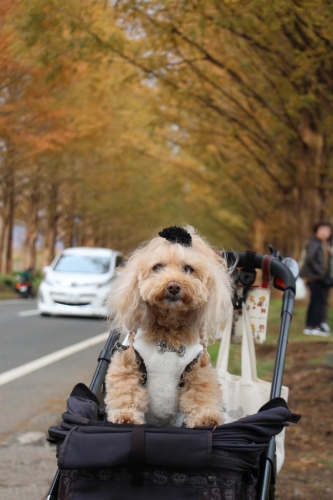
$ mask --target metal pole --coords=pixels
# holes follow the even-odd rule
[[[288,341],[289,329],[293,313],[295,293],[289,289],[284,292],[281,314],[281,320],[279,336],[274,368],[272,380],[272,384],[270,398],[280,397],[282,386],[283,375]],[[276,472],[276,461],[275,438],[274,436],[270,442],[268,449],[265,455],[264,471],[261,481],[261,488],[256,489],[259,493],[258,500],[267,500],[269,495],[270,485],[274,493],[274,488]],[[271,479],[272,471],[274,475],[272,485],[271,484]]]
[[[273,375],[270,399],[281,396],[282,383],[286,356],[289,332],[294,306],[294,300],[295,296],[292,290],[286,290],[283,297],[281,316],[280,332],[279,335],[277,350]]]

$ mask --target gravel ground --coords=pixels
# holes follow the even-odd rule
[[[48,427],[54,423],[59,422],[61,412],[64,410],[63,403],[62,406],[54,404],[53,407],[47,408],[29,421],[25,423],[20,432],[11,435],[0,443],[0,461],[1,465],[0,482],[0,500],[45,500],[54,476],[56,469],[55,447],[50,445],[46,440],[46,432]]]

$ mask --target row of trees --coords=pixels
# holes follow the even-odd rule
[[[73,235],[75,214],[80,213],[80,244],[113,246],[127,250],[149,236],[156,227],[187,221],[196,226],[216,244],[237,249],[252,248],[263,252],[268,243],[273,243],[284,253],[297,256],[315,221],[332,217],[333,33],[333,6],[331,0],[233,0],[118,0],[112,3],[99,0],[23,0],[5,1],[1,5],[0,51],[0,147],[1,209],[0,272],[9,272],[11,267],[11,233],[15,217],[25,221],[28,230],[25,243],[25,264],[34,264],[37,233],[45,235],[44,263],[51,261],[57,234],[70,246]]]
[[[121,58],[105,53],[92,38],[88,42],[82,39],[79,32],[64,23],[58,37],[51,29],[57,30],[56,5],[44,5],[47,14],[44,19],[50,29],[50,39],[39,43],[34,33],[33,17],[43,18],[43,5],[38,3],[10,2],[2,4],[1,16],[0,121],[1,150],[0,154],[1,206],[0,238],[0,273],[10,273],[12,269],[12,239],[15,220],[23,221],[26,227],[22,265],[36,267],[36,242],[39,234],[44,235],[43,264],[49,264],[54,257],[56,238],[61,238],[66,246],[72,246],[75,228],[79,225],[78,244],[119,248],[126,251],[143,239],[150,237],[153,229],[176,219],[180,221],[189,214],[190,206],[183,203],[185,182],[181,163],[174,155],[174,147],[167,137],[170,126],[162,121],[154,109],[154,89],[145,83],[137,69],[127,64]],[[100,34],[107,33],[127,41],[114,19],[110,7],[99,2],[86,2],[82,13]],[[59,18],[81,15],[82,2],[72,2]],[[58,47],[52,47],[53,36]],[[74,223],[78,214],[81,222]]]
[[[233,191],[242,201],[239,205],[239,213],[249,212],[253,215],[255,231],[259,245],[265,234],[279,242],[282,250],[299,254],[302,243],[311,233],[313,223],[319,219],[332,218],[332,192],[333,36],[331,25],[333,18],[333,5],[331,0],[279,0],[274,2],[255,0],[160,1],[118,0],[119,17],[147,34],[151,49],[147,57],[147,46],[141,52],[141,58],[136,57],[135,63],[145,66],[174,95],[175,103],[172,111],[175,120],[190,133],[191,138],[198,146],[196,150],[213,174],[228,180]]]

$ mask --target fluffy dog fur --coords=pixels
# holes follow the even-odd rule
[[[186,374],[183,387],[178,390],[178,410],[183,413],[185,426],[189,427],[222,424],[222,400],[216,372],[210,363],[210,359],[206,349],[206,344],[214,340],[221,324],[226,324],[231,313],[231,281],[225,262],[191,226],[184,228],[192,235],[192,245],[187,247],[167,240],[158,236],[139,248],[131,255],[116,282],[110,298],[110,309],[113,313],[113,327],[129,333],[129,348],[125,351],[115,353],[106,377],[106,401],[108,420],[115,423],[143,424],[147,422],[146,416],[150,403],[148,391],[142,384],[142,373],[139,368],[133,345],[136,333],[140,329],[141,337],[146,344],[155,344],[160,340],[177,349],[183,344],[186,348],[201,343],[203,351],[191,372]],[[180,290],[176,297],[169,295],[170,283],[176,283]]]

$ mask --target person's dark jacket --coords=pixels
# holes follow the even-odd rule
[[[324,253],[322,243],[318,238],[314,237],[309,239],[306,247],[306,252],[305,261],[300,273],[301,277],[306,279],[319,281],[325,280],[330,273],[328,269],[325,269],[324,257]]]

